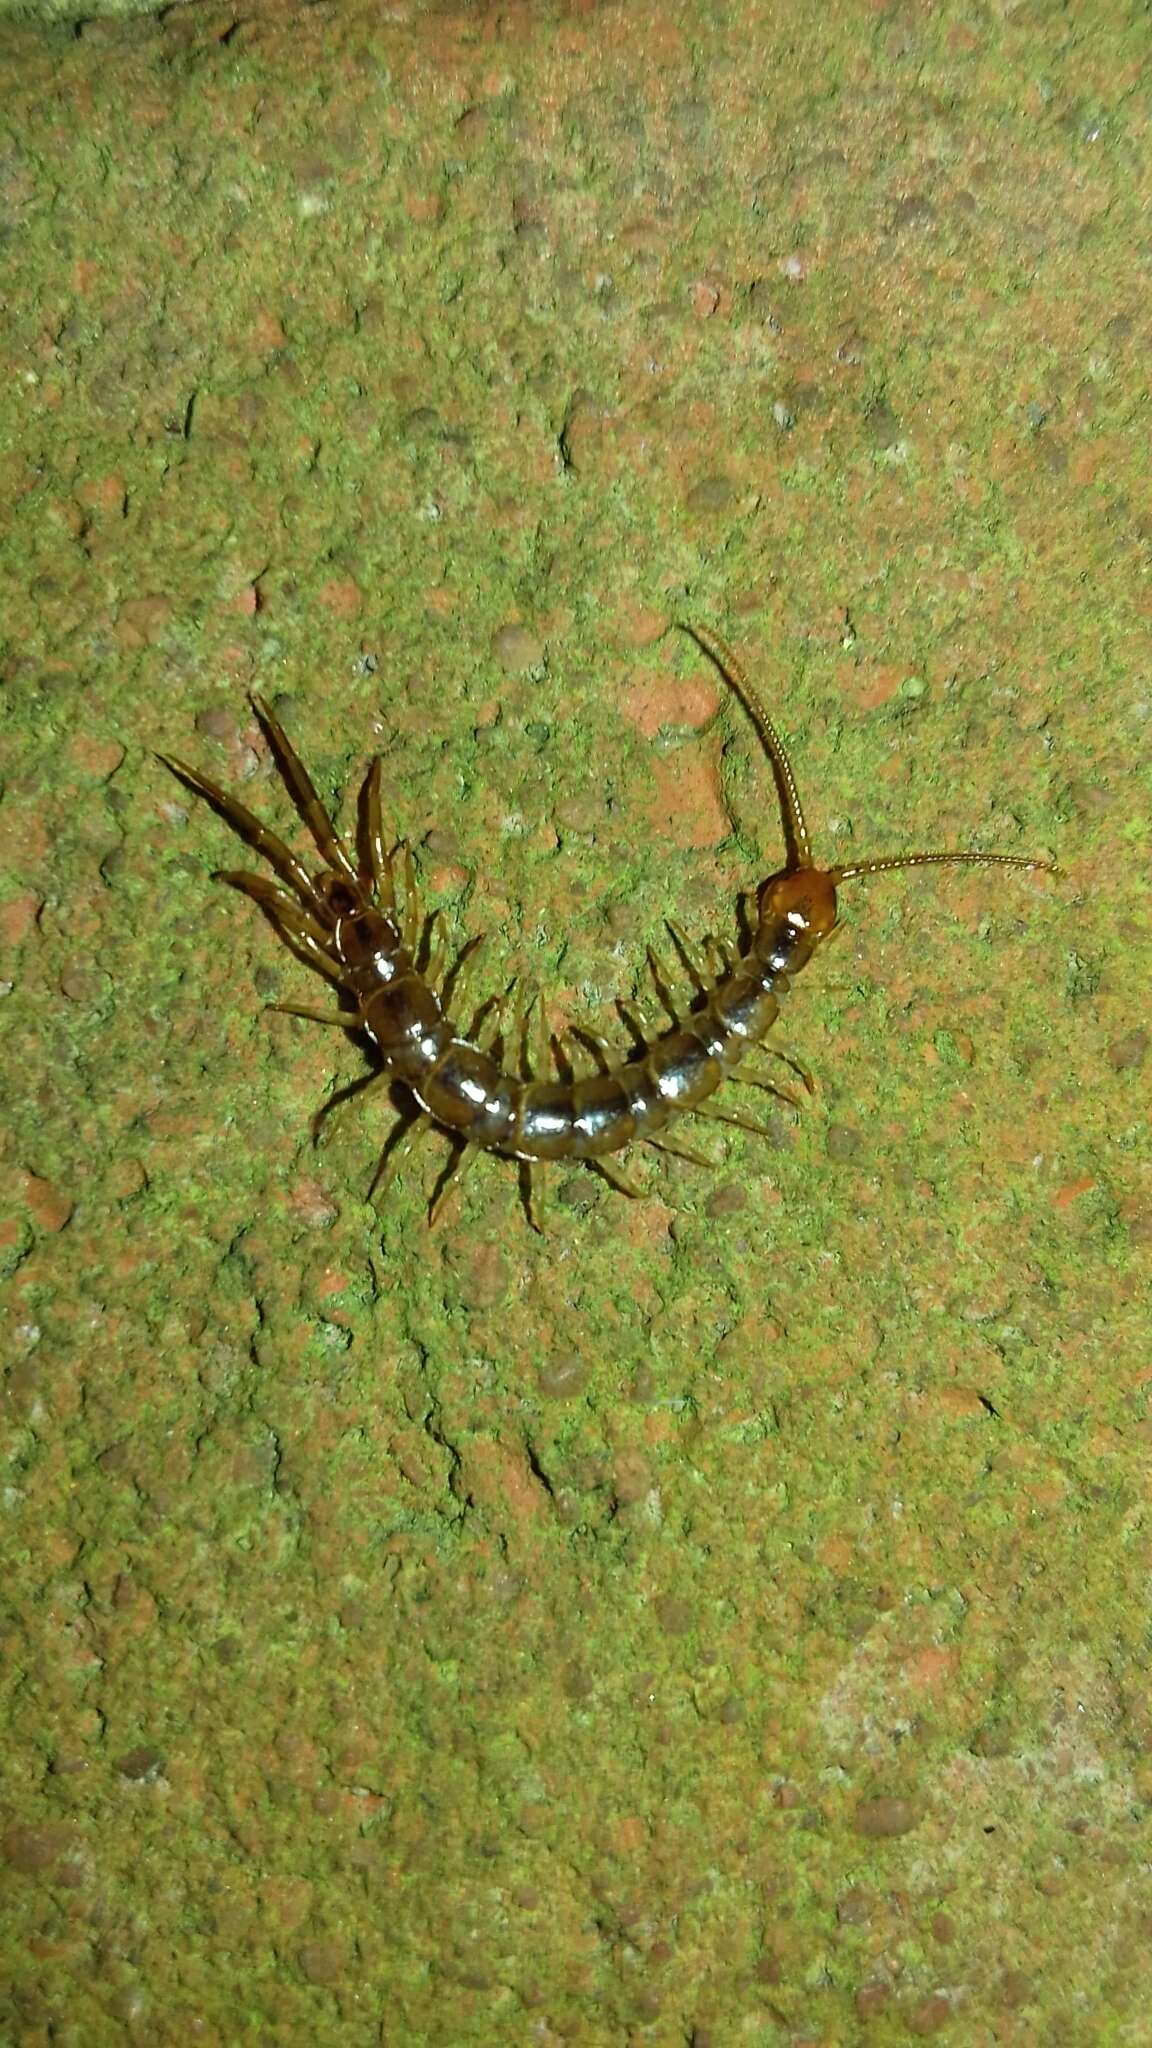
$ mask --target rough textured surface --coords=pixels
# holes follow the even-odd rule
[[[5,375],[0,416],[5,1146],[4,2040],[22,2044],[796,2044],[1148,2042],[1152,1356],[1148,1343],[1149,150],[1146,21],[1130,9],[774,5],[736,9],[179,9],[146,26],[3,32],[0,161]],[[484,1159],[437,1232],[422,1219],[441,1153],[419,1153],[378,1214],[363,1196],[391,1115],[379,1092],[348,1104],[312,1149],[309,1114],[362,1064],[337,1033],[260,1012],[265,999],[318,994],[252,909],[209,880],[236,846],[155,764],[153,746],[185,753],[287,825],[244,690],[271,693],[325,790],[340,791],[380,747],[390,808],[454,934],[486,930],[485,982],[542,981],[557,1025],[635,991],[665,915],[730,935],[738,899],[779,857],[770,781],[745,723],[667,619],[687,610],[731,634],[791,738],[818,848],[851,857],[941,843],[1056,852],[1067,877],[897,876],[844,892],[847,933],[797,987],[783,1038],[816,1069],[820,1093],[799,1117],[776,1105],[773,1142],[705,1131],[721,1170],[641,1160],[642,1202],[560,1173],[543,1242],[526,1231],[509,1167]]]
[[[80,33],[100,21],[144,15],[158,16],[164,11],[163,0],[95,0],[95,4],[84,4],[84,0],[0,0],[0,23],[7,21],[28,25],[38,25],[60,30],[67,34]]]

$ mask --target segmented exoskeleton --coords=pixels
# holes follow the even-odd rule
[[[457,1004],[475,940],[441,981],[420,950],[422,927],[410,852],[387,847],[381,823],[381,761],[372,762],[360,791],[355,859],[342,841],[281,725],[265,702],[251,700],[280,772],[325,864],[315,876],[279,837],[222,786],[180,760],[160,757],[181,782],[208,801],[273,870],[278,880],[242,870],[219,876],[255,900],[297,955],[336,985],[351,1007],[336,1014],[288,1003],[269,1006],[366,1035],[379,1053],[383,1079],[403,1084],[415,1106],[385,1148],[372,1188],[379,1187],[422,1131],[436,1125],[455,1141],[456,1153],[441,1180],[431,1214],[465,1164],[486,1150],[521,1162],[527,1215],[533,1221],[531,1170],[552,1161],[579,1160],[594,1167],[626,1194],[639,1193],[604,1162],[636,1142],[696,1158],[665,1141],[667,1127],[685,1115],[760,1128],[710,1100],[729,1076],[781,1093],[772,1082],[736,1072],[749,1049],[761,1045],[777,1017],[781,996],[837,924],[837,888],[860,876],[925,865],[978,865],[1054,871],[1049,861],[983,852],[912,853],[820,870],[814,861],[788,752],[735,657],[718,635],[694,623],[685,627],[743,703],[772,766],[782,811],[787,862],[759,887],[757,924],[735,962],[719,947],[719,972],[671,925],[674,941],[695,988],[690,1002],[659,1035],[643,1036],[627,1056],[617,1055],[598,1034],[577,1030],[570,1035],[595,1050],[600,1069],[589,1075],[552,1080],[507,1071],[502,1064],[504,998],[485,1006],[486,1029],[478,1039],[463,1034],[446,1011]],[[406,879],[401,906],[395,888],[396,853],[402,853]],[[661,996],[668,1001],[667,978],[657,973]]]

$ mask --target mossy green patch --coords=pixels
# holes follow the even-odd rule
[[[1136,17],[773,8],[388,15],[357,5],[227,20],[191,6],[135,28],[3,29],[0,175],[9,375],[0,404],[0,604],[7,1446],[7,1723],[0,1844],[10,1885],[0,2032],[72,2042],[684,2042],[1133,2039],[1146,2010],[1148,1247],[1145,474],[1147,128]],[[387,809],[453,939],[485,933],[479,995],[534,980],[555,1014],[624,1037],[614,999],[653,1003],[643,957],[670,917],[729,942],[781,846],[769,771],[736,704],[705,726],[636,723],[633,693],[700,660],[665,624],[694,615],[732,639],[788,739],[820,859],[969,845],[1058,858],[1059,880],[960,870],[846,884],[842,933],[790,994],[778,1037],[816,1076],[765,1063],[803,1107],[730,1091],[768,1130],[694,1133],[721,1171],[650,1156],[634,1203],[574,1169],[553,1175],[543,1239],[528,1230],[509,1163],[483,1158],[434,1232],[424,1212],[444,1151],[428,1140],[377,1206],[366,1192],[396,1112],[382,1089],[313,1115],[366,1071],[354,1043],[263,1007],[319,994],[250,905],[210,880],[237,848],[152,755],[182,755],[291,832],[246,696],[270,695],[340,819],[369,756],[382,754]]]

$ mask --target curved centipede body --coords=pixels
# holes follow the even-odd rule
[[[570,1034],[596,1051],[596,1073],[549,1080],[527,1072],[520,1019],[521,1073],[508,1072],[502,1062],[504,998],[484,1006],[488,1029],[479,1036],[466,1034],[450,1019],[476,940],[437,987],[438,972],[425,957],[411,855],[388,847],[381,824],[381,762],[375,759],[360,790],[355,855],[341,839],[283,728],[266,702],[251,700],[280,773],[324,863],[315,875],[290,847],[221,785],[179,759],[159,757],[186,787],[205,799],[267,864],[275,876],[225,870],[219,877],[256,901],[291,950],[335,985],[350,1007],[332,1014],[295,1004],[269,1006],[367,1035],[380,1059],[379,1079],[403,1084],[413,1108],[389,1140],[372,1184],[377,1189],[423,1131],[433,1125],[454,1141],[454,1156],[439,1185],[431,1215],[465,1164],[486,1151],[520,1162],[527,1218],[538,1228],[530,1183],[533,1170],[555,1161],[584,1161],[628,1195],[639,1192],[604,1162],[638,1142],[696,1159],[665,1140],[668,1127],[684,1115],[761,1128],[711,1102],[723,1082],[734,1077],[781,1094],[772,1082],[737,1072],[749,1050],[763,1045],[791,982],[837,925],[837,888],[853,878],[912,866],[965,864],[1054,871],[1052,863],[993,852],[916,853],[821,869],[814,863],[798,790],[786,749],[733,653],[711,630],[692,623],[683,627],[710,659],[750,716],[773,771],[784,825],[786,865],[759,886],[757,923],[735,962],[722,952],[718,974],[674,927],[669,927],[696,992],[684,1012],[674,1011],[657,963],[657,987],[673,1015],[671,1026],[619,1057],[593,1032]],[[401,901],[395,888],[398,852],[406,877]]]

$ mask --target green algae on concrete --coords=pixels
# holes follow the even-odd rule
[[[0,674],[6,1529],[0,2033],[17,2042],[419,2043],[1127,2042],[1147,2024],[1148,1763],[1147,608],[1144,226],[1149,199],[1144,27],[1128,12],[825,9],[712,10],[185,9],[76,36],[0,29],[0,220],[8,375],[0,399]],[[154,746],[186,754],[287,825],[244,693],[273,696],[325,792],[340,798],[379,749],[390,808],[454,934],[485,931],[487,986],[542,981],[558,1024],[638,992],[665,915],[726,936],[780,847],[769,776],[737,708],[696,706],[702,663],[663,628],[689,611],[736,642],[791,743],[816,845],[829,859],[963,843],[1056,854],[1065,879],[897,876],[844,890],[845,932],[790,997],[780,1039],[816,1070],[812,1103],[768,1105],[771,1140],[725,1132],[715,1175],[657,1160],[631,1205],[578,1172],[555,1176],[546,1241],[526,1231],[508,1166],[481,1160],[439,1231],[423,1222],[440,1155],[429,1144],[377,1210],[365,1192],[392,1114],[378,1093],[334,1111],[313,1148],[311,1114],[364,1070],[354,1046],[262,1005],[317,992],[250,908],[209,880],[234,845],[156,766]]]

